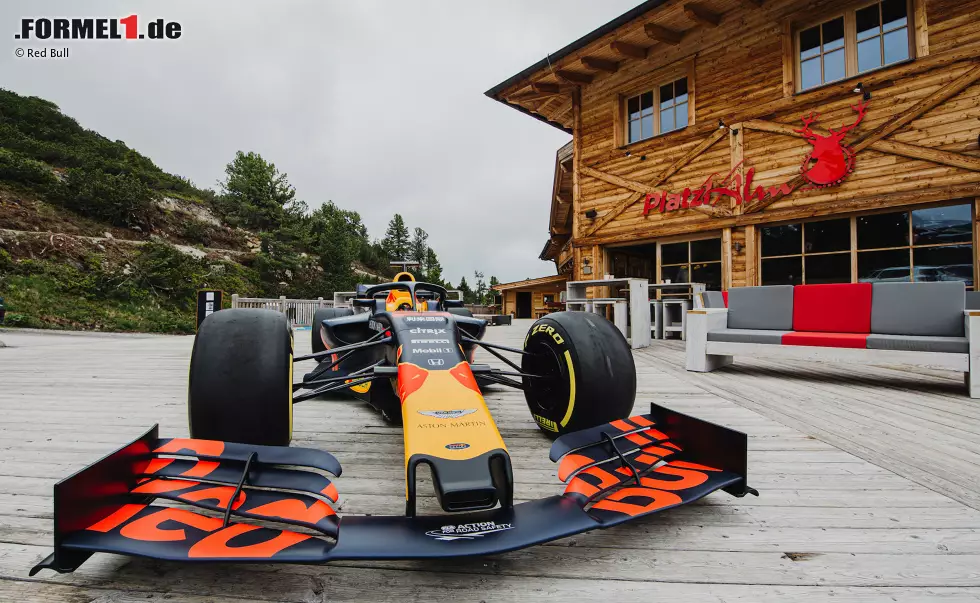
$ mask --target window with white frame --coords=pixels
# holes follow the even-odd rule
[[[799,90],[805,90],[854,76],[909,59],[911,55],[912,31],[909,16],[909,0],[882,0],[877,2],[857,6],[820,23],[800,29],[796,35],[797,53],[796,58]]]
[[[630,97],[626,101],[627,116],[626,131],[627,143],[637,142],[654,136],[683,128],[688,125],[689,98],[687,77],[685,77],[656,87],[652,90]]]

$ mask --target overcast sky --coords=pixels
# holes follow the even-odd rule
[[[257,151],[288,175],[299,196],[313,208],[328,200],[359,212],[373,237],[381,237],[392,213],[401,212],[409,226],[427,229],[448,278],[455,282],[479,269],[506,282],[555,273],[553,264],[536,259],[546,240],[555,151],[569,140],[569,135],[483,96],[484,91],[634,6],[639,0],[465,0],[176,1],[162,2],[110,1],[3,1],[0,16],[8,49],[0,55],[0,87],[52,100],[84,126],[141,151],[166,171],[188,177],[199,186],[214,187],[237,150]],[[182,24],[179,40],[26,41],[14,39],[22,17],[122,17],[137,13],[142,23],[159,17]],[[17,59],[16,48],[70,47],[66,60]]]

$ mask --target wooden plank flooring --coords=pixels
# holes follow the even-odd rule
[[[639,381],[636,412],[644,412],[649,400],[748,432],[750,482],[762,496],[737,499],[718,492],[697,503],[625,525],[495,557],[434,562],[344,562],[326,566],[188,565],[97,554],[75,574],[26,576],[29,568],[51,550],[51,485],[158,421],[163,435],[186,436],[185,387],[191,338],[6,331],[0,332],[0,419],[0,601],[282,601],[529,601],[551,599],[733,601],[980,601],[980,512],[975,507],[980,407],[962,396],[957,374],[930,372],[915,376],[880,367],[817,367],[772,360],[739,360],[733,368],[706,375],[683,372],[682,347],[671,342],[635,352]],[[343,513],[397,514],[403,511],[401,435],[357,402],[318,400],[297,405],[295,444],[331,450],[345,466],[339,484]],[[487,391],[487,399],[514,460],[517,498],[523,501],[560,492],[546,441],[531,420],[521,393],[497,387]],[[488,340],[519,345],[531,321],[517,321],[516,326],[490,328]],[[297,331],[297,350],[309,349],[309,331]],[[423,511],[434,512],[437,506],[431,495],[420,502]],[[497,362],[485,354],[478,361]]]
[[[657,364],[661,369],[697,385],[702,389],[811,435],[972,507],[980,510],[980,401],[967,398],[962,375],[956,372],[908,367],[850,365],[842,363],[811,363],[774,357],[761,358],[737,357],[734,365],[710,373],[698,375],[684,371],[684,350],[682,342],[673,341],[642,351],[637,361]]]

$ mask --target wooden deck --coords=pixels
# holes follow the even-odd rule
[[[709,375],[683,372],[682,345],[664,342],[635,353],[639,377],[637,413],[651,400],[749,433],[749,480],[762,496],[737,499],[718,492],[697,503],[625,525],[495,557],[434,562],[344,562],[326,566],[188,565],[97,554],[75,574],[27,576],[28,569],[51,550],[51,488],[54,482],[159,421],[163,435],[186,436],[185,390],[190,337],[126,336],[0,331],[0,417],[0,601],[306,601],[527,601],[540,599],[650,601],[978,601],[980,596],[980,406],[963,395],[960,375],[883,367],[823,366],[774,360],[737,360],[734,366]],[[335,452],[346,470],[338,481],[343,513],[397,514],[403,511],[401,434],[359,403],[316,400],[296,406],[296,443]],[[545,440],[531,420],[520,392],[495,387],[486,396],[514,460],[518,499],[536,498],[561,491]],[[531,321],[516,321],[513,327],[492,327],[488,339],[518,345]],[[308,349],[309,331],[299,331],[297,349]]]

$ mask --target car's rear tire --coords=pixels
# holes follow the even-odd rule
[[[522,372],[543,376],[547,378],[523,378],[525,397],[533,418],[549,438],[628,417],[633,409],[636,389],[635,365],[627,340],[612,323],[597,314],[582,312],[556,312],[538,320],[531,326],[523,349],[530,354],[522,356]]]
[[[190,365],[188,395],[188,413],[191,438],[265,445],[288,445],[291,438],[292,416],[292,332],[287,316],[274,311],[251,309],[231,309],[214,313],[204,320],[195,339]]]
[[[339,317],[353,315],[353,310],[348,308],[323,308],[316,311],[311,329],[311,345],[313,353],[324,352],[327,348],[323,339],[322,326],[322,321]],[[316,362],[321,362],[326,356],[316,358]]]

